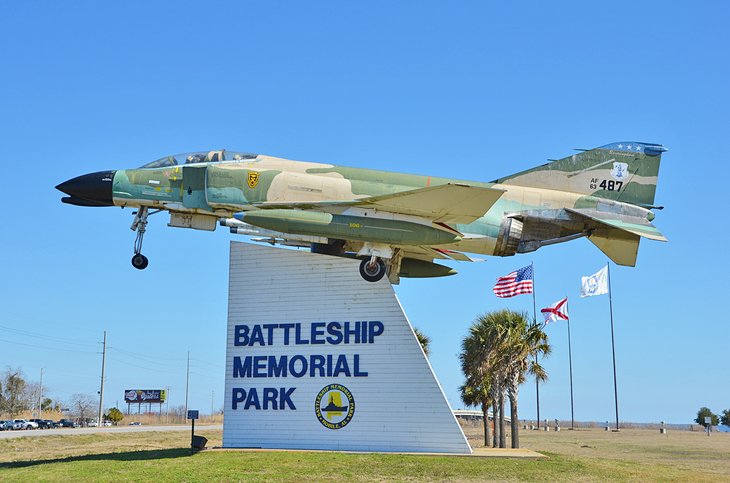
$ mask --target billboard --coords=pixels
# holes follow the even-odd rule
[[[124,391],[124,401],[127,403],[164,403],[166,400],[166,390],[155,390],[129,389]]]
[[[229,311],[227,343],[223,448],[245,447],[331,450],[433,452],[469,454],[471,449],[453,413],[388,280],[370,283],[359,277],[357,260],[231,242],[229,277]]]

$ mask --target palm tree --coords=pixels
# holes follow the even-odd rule
[[[427,358],[430,354],[430,346],[431,338],[425,334],[417,328],[413,328],[415,334]]]
[[[493,446],[506,447],[506,439],[504,406],[505,394],[510,402],[512,448],[519,447],[519,422],[517,408],[519,386],[525,379],[527,373],[532,374],[540,380],[546,380],[545,370],[531,356],[549,354],[550,350],[546,335],[541,325],[529,323],[526,314],[505,310],[501,310],[483,315],[476,319],[462,343],[461,364],[467,382],[462,388],[462,398],[466,404],[475,405],[475,393],[483,395],[481,402],[485,416],[489,403],[492,403],[495,422]]]
[[[490,313],[477,318],[472,325],[468,334],[462,342],[462,349],[459,357],[466,382],[461,388],[462,399],[464,403],[471,406],[481,404],[484,421],[485,446],[488,446],[489,436],[489,427],[488,412],[489,406],[497,403],[499,390],[499,379],[495,377],[498,372],[495,366],[496,359],[495,355],[498,343],[496,319]],[[495,436],[494,447],[498,444],[496,437],[498,433],[497,416],[497,411],[493,409],[493,415],[495,422]]]
[[[499,415],[497,399],[492,399],[492,405],[494,422],[493,443],[493,447],[499,447],[500,441],[500,428],[498,422],[498,413]]]
[[[510,403],[511,435],[511,444],[513,448],[519,448],[519,434],[518,401],[519,387],[525,380],[527,373],[534,375],[538,380],[543,381],[547,379],[544,368],[537,363],[534,356],[539,355],[547,356],[550,352],[550,348],[547,335],[543,330],[542,324],[530,323],[527,314],[509,311],[502,311],[502,321],[504,329],[504,336],[501,354],[505,370],[504,377],[504,384]]]
[[[487,377],[482,377],[478,370],[468,376],[466,382],[459,387],[459,392],[461,395],[461,400],[468,406],[481,406],[482,412],[482,421],[484,424],[484,446],[489,446],[489,407],[492,402],[491,396],[489,394],[489,387],[491,383]],[[462,367],[471,363],[462,357]],[[464,373],[470,372],[466,369]]]
[[[462,401],[468,406],[481,406],[483,418],[484,440],[484,446],[489,447],[490,429],[488,411],[491,404],[488,388],[485,388],[484,381],[480,384],[473,385],[468,382],[459,387]]]

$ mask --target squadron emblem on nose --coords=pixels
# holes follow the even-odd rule
[[[249,188],[254,189],[257,185],[259,181],[259,173],[257,172],[252,171],[248,173],[248,178],[247,183],[249,187]]]

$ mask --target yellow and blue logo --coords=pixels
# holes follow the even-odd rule
[[[250,171],[248,174],[247,185],[248,183],[249,188],[254,189],[257,185],[259,181],[259,173],[254,171]]]
[[[316,397],[315,404],[315,413],[320,423],[328,429],[336,430],[344,427],[353,419],[355,408],[355,401],[351,391],[344,386],[339,384],[329,384],[320,390]]]

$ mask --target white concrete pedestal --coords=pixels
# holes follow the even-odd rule
[[[230,253],[229,296],[223,446],[227,448],[255,447],[260,448],[417,452],[471,453],[471,449],[387,279],[374,283],[365,282],[358,273],[358,261],[297,251],[232,242]]]

